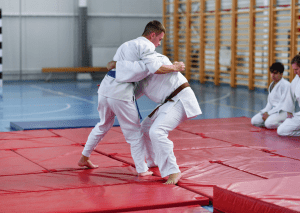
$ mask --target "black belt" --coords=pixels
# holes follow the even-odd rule
[[[189,83],[187,82],[185,83],[180,86],[167,97],[163,103],[152,111],[152,112],[147,116],[151,118],[154,114],[159,108],[162,105],[169,101],[173,102],[171,101],[173,101],[172,98],[174,97],[181,91],[185,88],[188,87],[190,87]]]
[[[108,71],[107,75],[111,76],[111,77],[115,78],[116,71],[112,70]]]

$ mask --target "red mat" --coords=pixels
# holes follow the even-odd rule
[[[259,150],[251,149],[246,147],[242,147],[230,146],[232,147],[211,148],[195,150],[174,150],[175,156],[176,156],[178,165],[183,166],[191,166],[198,165],[200,162],[205,161],[223,161],[237,158],[238,156],[242,156],[246,157],[251,158],[255,157],[270,156],[270,154],[263,152]]]
[[[23,175],[7,176],[0,176],[0,194],[6,194],[26,192],[57,191],[55,190],[71,189],[92,187],[99,186],[108,186],[133,183],[152,182],[162,182],[161,178],[154,176],[137,177],[136,170],[131,166],[125,165],[122,167],[103,168],[93,169],[95,170],[88,169],[75,171],[61,172],[48,173],[34,174]]]
[[[78,145],[76,146],[68,146],[52,147],[40,148],[22,149],[18,149],[16,152],[27,159],[41,166],[49,171],[77,170],[79,168],[77,164],[80,158],[83,148],[83,147]],[[91,160],[95,165],[99,165],[101,168],[106,167],[115,167],[122,166],[123,163],[112,159],[108,157],[94,152],[91,156]]]
[[[62,137],[70,139],[70,140],[80,144],[85,144],[90,133],[93,128],[83,128],[79,129],[72,129],[54,130],[50,130],[54,133]],[[108,144],[113,143],[126,142],[126,141],[121,131],[118,127],[113,127],[105,136],[100,143],[101,144]]]
[[[206,133],[205,136],[209,138],[213,138],[214,139],[219,140],[233,144],[236,144],[253,148],[258,149],[264,149],[276,152],[280,152],[283,149],[294,149],[299,147],[300,140],[299,137],[281,137],[277,135],[276,131],[264,131],[266,130],[259,132],[241,132],[235,133],[237,132],[215,133]],[[297,157],[299,157],[300,160],[300,153]]]
[[[0,150],[0,176],[18,175],[23,174],[41,173],[45,171],[45,168],[42,167],[37,165],[29,160],[19,155],[13,151],[7,150]]]
[[[246,181],[263,180],[263,178],[241,171],[216,163],[211,163],[207,161],[203,161],[196,166],[191,167],[182,172],[182,177],[178,185],[185,188],[203,195],[213,200],[213,186],[228,183],[234,183]]]
[[[137,183],[108,186],[91,187],[76,189],[37,192],[23,193],[19,193],[0,195],[0,200],[1,212],[85,212],[97,212],[105,211],[116,212],[132,210],[132,211],[150,209],[194,205],[208,205],[208,199],[177,186],[171,185],[165,185],[160,183],[150,182]]]
[[[222,163],[236,169],[258,175],[258,176],[266,178],[276,178],[288,176],[296,176],[300,175],[300,161],[298,160],[291,159],[270,154],[269,156],[265,156],[247,157],[240,156],[232,159],[223,161]]]
[[[62,137],[66,138],[74,142],[79,143],[85,143],[90,132],[91,132],[92,128],[76,128],[72,129],[52,129],[48,131],[50,131],[54,134],[55,134]]]
[[[109,144],[104,144],[102,143],[98,144],[98,145],[95,150],[110,156],[110,155],[113,156],[117,154],[129,154],[131,153],[130,149],[130,145],[128,143],[124,142],[123,143]]]
[[[198,205],[191,205],[193,206],[176,207],[171,208],[157,209],[146,210],[138,211],[130,211],[130,213],[209,213],[211,212],[207,210]]]
[[[220,124],[237,124],[235,125],[244,124],[250,124],[251,122],[251,118],[245,117],[235,117],[231,118],[213,119],[208,119],[198,120],[196,119],[192,120],[188,120],[183,123],[182,123],[177,127],[192,126],[194,127],[199,126],[206,126],[208,125],[217,126]]]
[[[246,213],[277,213],[275,212],[293,213],[300,212],[300,176],[296,176],[294,177],[286,177],[282,178],[258,181],[247,182],[218,186],[214,187],[214,208],[222,212],[241,213],[241,212]]]
[[[32,138],[20,139],[4,140],[0,140],[0,149],[17,149],[28,148],[47,147],[54,147],[59,146],[72,145],[76,143],[68,139],[61,137],[46,137],[44,138]]]
[[[251,125],[249,118],[229,118],[225,119],[219,119],[197,120],[190,120],[183,123],[176,128],[176,129],[189,132],[196,134],[218,133],[226,132],[230,131],[231,132],[244,132],[242,131],[250,132],[248,131],[255,132],[259,132],[263,129]]]
[[[24,139],[39,138],[52,137],[56,137],[57,135],[47,130],[28,130],[30,131],[25,131],[7,132],[1,132],[0,136],[0,140],[5,140],[20,139]]]
[[[130,146],[128,143],[124,142],[120,143],[110,144],[100,143],[95,149],[95,151],[102,154],[117,160],[121,162],[123,162],[133,166],[134,167],[135,165],[131,155]]]
[[[228,147],[232,146],[232,144],[218,140],[213,139],[209,138],[203,138],[199,136],[195,136],[195,138],[180,139],[171,137],[168,138],[173,141],[174,145],[174,150],[189,150],[198,149],[215,148]]]
[[[281,149],[271,150],[267,150],[270,151],[271,153],[275,153],[279,155],[295,159],[300,160],[300,148],[292,148],[290,149]]]
[[[139,178],[134,168],[129,146],[126,142],[122,133],[120,127],[113,127],[103,139],[92,154],[91,159],[93,163],[101,167],[92,171],[77,166],[83,147],[92,128],[53,130],[41,130],[0,133],[0,207],[5,206],[4,212],[51,212],[110,211],[114,212],[127,211],[151,211],[154,207],[156,212],[185,212],[200,211],[201,207],[192,205],[207,205],[209,198],[215,203],[215,198],[212,191],[213,187],[225,184],[235,185],[241,183],[249,184],[254,181],[271,178],[300,176],[299,137],[278,137],[275,131],[250,126],[250,118],[241,118],[193,120],[185,122],[169,134],[169,138],[174,142],[174,152],[183,175],[177,186],[168,186],[161,184],[165,181],[161,178],[158,168],[153,168],[154,176]],[[282,190],[274,191],[274,196],[281,196]],[[271,201],[264,198],[264,202],[268,202],[273,205]]]

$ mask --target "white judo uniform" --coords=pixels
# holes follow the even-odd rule
[[[280,124],[284,122],[284,121],[287,117],[287,112],[283,110],[284,103],[284,99],[285,99],[289,91],[290,87],[290,82],[289,82],[283,78],[273,87],[274,82],[271,83],[269,87],[269,91],[268,100],[266,107],[263,109],[251,119],[251,121],[252,125],[262,127],[260,126],[264,126],[269,129],[277,129]],[[267,112],[269,116],[265,121],[262,119],[263,115],[266,111]]]
[[[131,150],[131,154],[135,164],[138,173],[146,172],[148,169],[145,159],[144,145],[141,143],[142,137],[140,121],[135,102],[134,92],[136,85],[135,83],[119,83],[113,77],[106,75],[102,81],[98,90],[98,109],[100,120],[92,130],[88,138],[82,153],[84,156],[89,157],[98,144],[113,125],[115,116],[117,116],[119,123],[126,140],[130,144]],[[155,50],[155,45],[146,38],[144,37],[138,37],[139,38],[126,42],[119,47],[113,59],[113,60],[118,61],[126,60],[131,61],[144,60],[149,56],[147,55]],[[154,72],[160,67],[151,67],[151,63],[148,63],[148,69]]]
[[[176,162],[176,158],[173,151],[173,142],[168,139],[169,132],[175,128],[181,123],[190,118],[196,117],[198,115],[202,114],[199,104],[192,89],[187,87],[180,91],[176,96],[171,99],[174,101],[168,101],[164,103],[165,99],[180,86],[185,83],[187,83],[187,79],[179,72],[172,72],[174,73],[162,74],[151,74],[146,78],[139,82],[138,86],[136,89],[136,97],[138,98],[143,95],[145,95],[150,99],[157,103],[159,103],[158,108],[151,118],[147,117],[142,123],[142,128],[144,143],[146,147],[146,159],[148,166],[158,165],[162,178],[172,174],[180,172],[179,168]],[[117,62],[117,80],[126,81],[130,81],[136,77],[134,76],[126,75],[126,70],[135,70],[137,73],[141,71],[145,74],[149,74],[143,62]],[[166,56],[157,53],[153,55],[153,59],[160,65],[173,65]]]
[[[295,105],[297,100],[300,107],[300,79],[298,75],[296,75],[291,83],[289,92],[288,93],[284,102],[283,110],[287,111],[288,112],[293,113],[293,117],[292,118],[288,118],[278,127],[277,131],[278,135],[285,136],[300,136],[300,111],[295,113]]]

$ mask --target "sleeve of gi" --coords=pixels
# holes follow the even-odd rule
[[[127,61],[117,61],[116,66],[116,81],[119,82],[137,82],[145,78],[146,77],[150,74],[148,69],[143,61],[133,61],[135,62]]]
[[[265,114],[263,113],[270,111],[272,108],[271,104],[270,103],[269,98],[268,97],[268,102],[265,108],[260,111],[261,114]],[[268,114],[269,114],[269,113],[268,112]]]
[[[295,110],[295,104],[296,98],[295,98],[293,89],[296,85],[295,84],[295,78],[294,78],[290,85],[287,93],[285,99],[284,97],[283,103],[282,110],[288,112],[293,113]]]
[[[155,47],[153,44],[140,39],[136,39],[125,43],[118,49],[113,61],[117,61],[116,68],[116,82],[136,82],[141,80],[146,77],[150,74],[156,72],[163,64],[160,62],[156,61],[156,56]]]
[[[288,95],[290,88],[290,83],[286,83],[283,81],[282,83],[279,92],[280,90],[280,99],[276,107],[272,108],[268,113],[270,115],[281,111],[283,107],[284,103],[285,100]]]

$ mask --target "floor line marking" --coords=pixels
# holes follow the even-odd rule
[[[76,96],[67,94],[62,92],[52,91],[54,90],[47,89],[40,87],[32,85],[29,86],[31,87],[45,91],[55,94],[57,94],[63,96],[69,97],[79,100],[93,104],[95,104],[95,102],[84,99]]]
[[[62,109],[51,111],[42,112],[32,113],[26,114],[14,115],[10,115],[10,117],[25,116],[31,115],[42,114],[47,114],[57,112],[68,110],[70,107],[71,109],[71,105],[69,104],[64,104],[68,106]]]
[[[199,102],[199,104],[206,103],[214,102],[220,100],[224,99],[230,96],[231,94],[231,92],[229,92],[229,93],[222,97],[210,100],[201,102]]]
[[[212,104],[222,106],[230,107],[231,108],[240,109],[245,111],[258,112],[260,111],[256,110],[252,110],[239,107],[237,107],[229,105],[214,103],[210,103]]]

